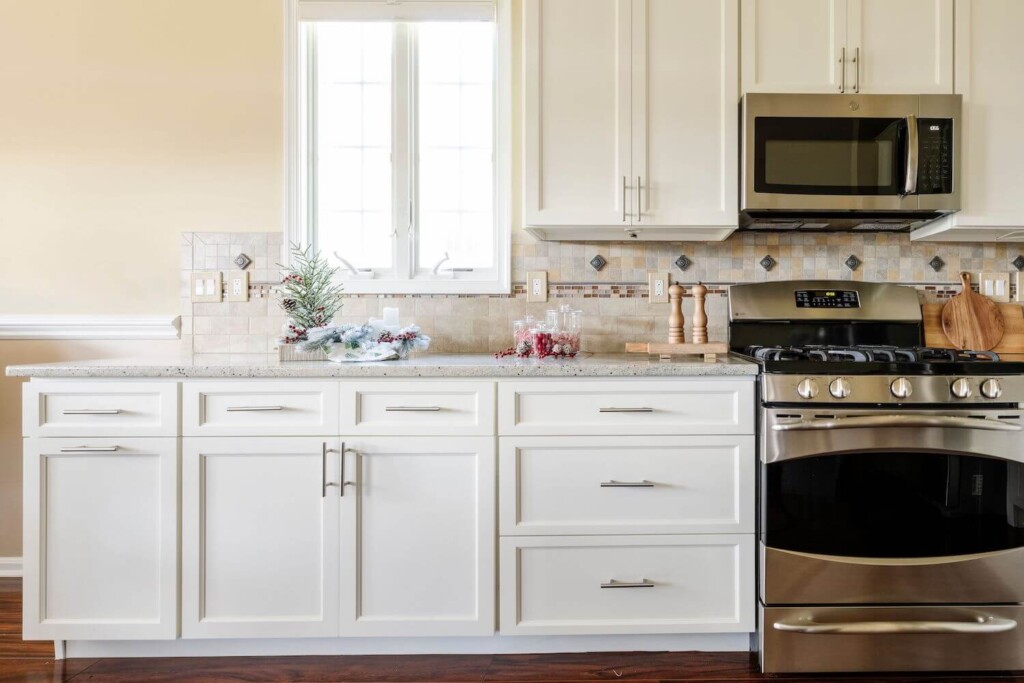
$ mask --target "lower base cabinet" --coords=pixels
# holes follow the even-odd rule
[[[178,438],[97,438],[29,438],[24,443],[24,579],[23,636],[28,640],[51,639],[175,639],[178,631],[177,518],[178,480]]]
[[[501,540],[501,630],[503,634],[538,635],[591,634],[723,633],[753,631],[755,621],[754,534],[734,535],[592,536],[508,537]]]

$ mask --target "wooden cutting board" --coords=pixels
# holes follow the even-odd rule
[[[1024,354],[1024,308],[1021,304],[1011,303],[997,304],[1004,321],[1004,333],[1000,342],[993,350],[1005,358],[1007,354]],[[943,304],[926,304],[922,304],[922,310],[924,326],[924,344],[929,347],[944,348],[954,348],[953,344],[945,335],[942,325],[942,316]]]
[[[946,303],[942,311],[942,322],[943,332],[955,348],[966,350],[992,350],[998,345],[1004,334],[1005,327],[1003,318],[997,305],[989,299],[974,292],[971,288],[970,274],[962,271],[961,278],[963,290]]]

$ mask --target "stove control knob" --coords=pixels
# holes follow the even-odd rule
[[[953,396],[959,399],[966,399],[971,397],[973,392],[969,380],[961,378],[954,381],[951,386],[951,392]]]
[[[981,383],[980,391],[985,398],[994,399],[1000,398],[1003,392],[1001,382],[997,379],[988,379]]]
[[[819,392],[818,384],[812,379],[806,378],[797,385],[797,392],[800,397],[804,399],[809,400],[816,398]]]
[[[899,399],[906,399],[910,397],[913,392],[911,384],[909,380],[901,377],[894,380],[891,384],[890,389],[893,396]]]
[[[832,381],[829,386],[829,391],[832,397],[839,399],[844,399],[851,395],[851,388],[850,381],[846,378],[841,377]]]

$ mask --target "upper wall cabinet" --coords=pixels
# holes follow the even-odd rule
[[[942,94],[953,93],[953,0],[764,0],[743,0],[741,33],[744,41],[742,68],[744,92]]]
[[[670,240],[712,240],[726,238],[737,225],[738,0],[524,0],[525,216],[526,229],[541,239]]]

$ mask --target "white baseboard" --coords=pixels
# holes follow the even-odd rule
[[[0,577],[23,577],[23,561],[21,557],[0,557]]]
[[[0,339],[24,339],[37,340],[60,339],[103,340],[171,340],[180,338],[180,316],[139,316],[123,315],[107,316],[85,315],[0,315]]]

